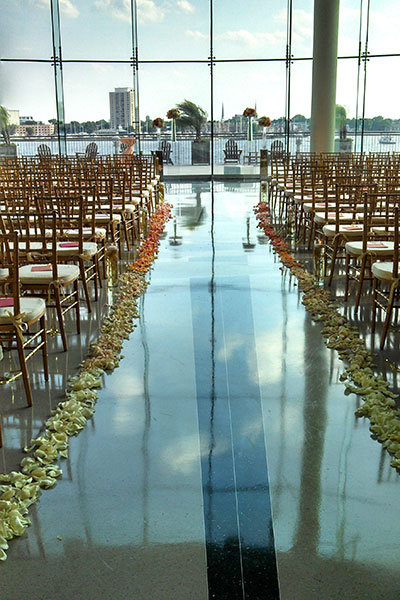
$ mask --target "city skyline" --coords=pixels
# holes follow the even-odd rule
[[[139,58],[143,60],[170,59],[205,59],[209,56],[208,37],[208,3],[203,0],[138,0],[139,20]],[[132,53],[128,0],[61,0],[61,24],[64,60],[97,59],[128,60]],[[214,55],[218,58],[284,57],[286,38],[286,1],[252,0],[243,5],[222,0],[215,4],[215,34]],[[214,106],[219,108],[224,101],[226,117],[239,113],[257,99],[258,113],[277,118],[283,116],[285,103],[285,62],[269,62],[265,63],[217,63],[214,68]],[[153,117],[164,116],[171,107],[186,98],[199,104],[210,114],[209,68],[207,64],[177,64],[140,64],[139,72],[141,120],[147,114]],[[106,119],[108,114],[108,91],[119,87],[133,87],[132,71],[129,65],[97,63],[63,63],[66,122]],[[51,56],[50,14],[48,0],[17,0],[14,4],[2,0],[2,57],[43,59]],[[54,85],[52,66],[45,63],[2,63],[0,104],[45,121],[55,117]],[[400,86],[393,76],[400,58],[372,58],[368,63],[366,117],[381,115],[397,119],[398,110],[396,98]],[[371,0],[370,53],[397,52],[395,29],[400,9],[396,0],[378,0]],[[312,0],[294,0],[293,19],[293,54],[297,57],[312,57]],[[294,62],[292,69],[291,115],[310,115],[312,60]],[[356,55],[358,51],[359,0],[342,0],[339,33],[339,56]],[[355,117],[356,101],[357,59],[338,60],[337,102],[345,106],[349,117]],[[268,15],[260,28],[260,13]],[[15,22],[19,26],[18,37],[15,32]],[[154,94],[155,84],[160,93]]]

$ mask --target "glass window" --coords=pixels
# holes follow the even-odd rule
[[[369,30],[369,38],[368,49],[371,54],[399,53],[398,34],[398,24],[400,20],[400,6],[398,0],[370,0]]]
[[[64,59],[116,60],[129,60],[132,55],[132,38],[130,1],[124,2],[119,2],[112,0],[82,0],[78,2],[62,2],[60,6],[61,18],[61,33]],[[70,10],[66,10],[66,6],[71,6]]]
[[[161,59],[168,60],[206,59],[209,55],[209,3],[205,0],[178,0],[174,2],[161,2],[154,0],[138,3],[138,24],[139,58],[143,60],[157,60]]]
[[[0,104],[6,107],[11,113],[13,121],[17,126],[19,120],[24,124],[14,131],[18,137],[14,140],[18,147],[19,154],[35,154],[37,147],[41,142],[39,138],[48,137],[48,144],[54,153],[58,152],[57,137],[53,135],[54,123],[57,115],[55,94],[54,69],[50,63],[6,63],[2,65],[0,87],[1,92],[0,99]]]
[[[3,58],[25,58],[50,59],[53,53],[51,25],[50,3],[38,1],[35,2],[26,0],[25,1],[1,2],[0,37],[0,53]]]
[[[214,3],[214,54],[217,59],[226,58],[266,58],[285,57],[286,51],[286,34],[287,0],[278,0],[266,3],[265,0],[248,0],[245,4],[241,2],[233,2],[229,0],[220,0]]]
[[[306,57],[312,57],[313,53],[313,36],[314,0],[293,0],[292,19],[292,55],[297,58]]]
[[[145,153],[160,149],[164,141],[169,153],[165,160],[171,164],[183,166],[194,164],[203,167],[203,172],[208,174],[210,169],[210,74],[208,65],[190,64],[182,64],[164,65],[152,64],[150,65],[141,65],[139,74],[140,78],[140,108],[143,134],[142,139],[142,148]],[[182,128],[179,119],[176,121],[177,139],[173,140],[171,128],[172,121],[167,118],[167,112],[186,100],[192,102],[206,113],[206,120],[200,128],[201,145],[193,144],[196,136],[194,127]],[[152,121],[158,117],[164,120],[165,125],[160,131],[152,127]],[[158,95],[154,93],[154,84],[156,80],[158,88],[164,92]],[[199,110],[195,109],[195,115],[199,115]]]

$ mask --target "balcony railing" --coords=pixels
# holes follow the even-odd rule
[[[234,139],[241,153],[240,164],[249,164],[249,153],[259,155],[261,149],[270,149],[273,142],[277,140],[285,144],[285,137],[283,133],[275,132],[268,133],[265,138],[257,137],[253,141],[248,141],[243,134],[218,134],[214,139],[213,145],[214,155],[214,164],[224,164],[224,150],[228,139]],[[161,141],[168,141],[171,145],[171,159],[174,165],[179,166],[192,165],[192,144],[194,137],[187,135],[178,136],[177,142],[172,142],[167,134],[159,136],[148,134],[143,134],[140,143],[141,153],[148,154],[159,149]],[[118,137],[111,135],[91,135],[83,136],[67,136],[67,155],[74,156],[78,153],[84,153],[87,146],[91,141],[97,143],[99,155],[112,155],[117,154],[122,150]],[[365,134],[363,140],[363,151],[368,152],[400,152],[400,132],[377,132]],[[37,154],[38,146],[43,143],[49,146],[53,154],[58,154],[58,143],[56,137],[33,137],[14,137],[12,141],[17,145],[19,156],[33,156]],[[308,152],[310,148],[310,138],[309,133],[292,133],[289,139],[289,151],[293,154],[297,151]],[[361,136],[356,137],[350,132],[347,136],[353,139],[353,151],[361,151]]]

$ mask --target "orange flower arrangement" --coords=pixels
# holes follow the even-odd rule
[[[152,127],[157,128],[163,128],[165,124],[164,120],[160,117],[156,118],[155,118],[152,123]]]
[[[174,108],[168,111],[166,116],[167,116],[168,119],[178,119],[181,117],[181,113],[178,109]]]
[[[270,127],[271,125],[271,121],[269,117],[263,116],[259,119],[258,124],[259,126],[264,127]]]
[[[243,115],[245,117],[249,117],[247,118],[253,117],[253,118],[257,117],[257,113],[255,109],[256,108],[252,108],[248,107],[244,110]]]

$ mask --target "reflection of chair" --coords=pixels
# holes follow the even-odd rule
[[[51,151],[50,147],[45,144],[40,144],[37,149],[38,155],[41,158],[50,158],[51,156]]]
[[[166,141],[162,141],[160,144],[160,150],[162,151],[163,159],[163,163],[166,164],[172,164],[173,166],[173,162],[171,158],[172,149],[171,148],[171,143]]]
[[[231,140],[228,140],[225,146],[224,153],[224,163],[233,162],[239,163],[242,150],[239,150],[237,144],[234,140],[230,139]]]

